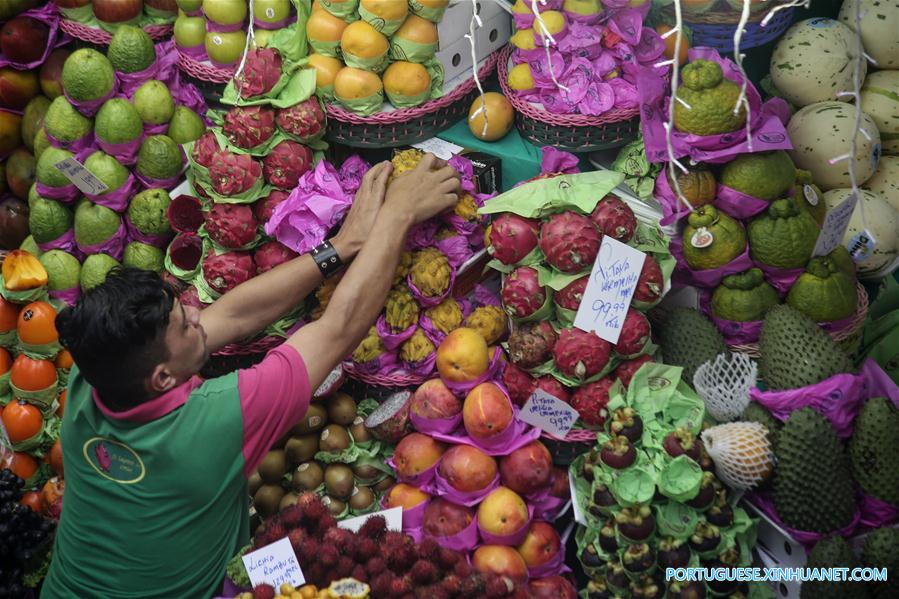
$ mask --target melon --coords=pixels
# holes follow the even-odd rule
[[[811,172],[815,182],[824,190],[847,187],[851,187],[847,161],[830,164],[830,159],[849,153],[856,107],[842,102],[830,101],[812,104],[801,109],[793,115],[788,125],[788,134],[794,147],[789,153],[796,167]],[[861,127],[868,132],[870,139],[858,132],[856,142],[855,168],[858,185],[862,184],[869,179],[876,169],[880,152],[880,136],[875,122],[869,115],[862,113]]]
[[[899,154],[899,71],[891,70],[872,72],[866,79],[861,91],[861,107],[866,114],[870,115],[877,125],[881,135],[882,153],[887,154]]]
[[[899,222],[899,212],[880,195],[867,190],[860,190],[860,200],[856,205],[843,240],[844,245],[848,245],[854,236],[862,232],[867,224],[868,231],[875,237],[876,244],[871,256],[857,263],[858,273],[861,278],[869,277],[893,262],[899,253],[899,237],[896,233]],[[829,211],[846,199],[851,194],[851,189],[840,188],[825,192],[824,201]],[[864,225],[862,217],[862,209],[864,209]]]
[[[773,84],[787,100],[800,108],[818,102],[833,100],[848,101],[849,97],[836,97],[837,92],[851,90],[855,56],[855,35],[847,26],[833,19],[813,18],[794,24],[778,42],[773,52],[770,63],[770,71]],[[861,77],[865,77],[867,65],[863,60]]]
[[[861,17],[860,21],[862,40],[866,53],[874,59],[879,69],[899,69],[899,17],[899,3],[880,0],[858,0],[861,4]],[[838,18],[842,22],[854,30],[856,0],[844,0]]]
[[[892,155],[881,157],[876,171],[868,180],[863,187],[884,197],[891,206],[899,212],[899,156]]]

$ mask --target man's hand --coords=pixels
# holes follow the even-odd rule
[[[382,162],[370,168],[364,176],[345,221],[339,233],[330,241],[343,262],[349,262],[358,252],[365,240],[369,237],[376,218],[385,198],[387,186],[387,181],[393,169],[391,162]]]
[[[461,187],[459,175],[452,167],[428,152],[414,169],[399,176],[391,183],[387,191],[385,206],[394,213],[411,215],[415,223],[420,223],[456,205]]]

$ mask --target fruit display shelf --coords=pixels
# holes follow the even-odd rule
[[[236,65],[224,67],[218,67],[208,61],[200,61],[193,58],[184,53],[176,46],[179,55],[178,66],[180,70],[192,77],[201,81],[216,84],[227,84],[232,78],[236,70]]]
[[[598,117],[576,114],[557,114],[545,110],[542,105],[529,102],[522,99],[509,87],[508,78],[513,48],[508,46],[500,53],[498,69],[499,80],[503,93],[515,109],[515,123],[522,136],[540,146],[545,145],[571,152],[582,153],[591,152],[621,146],[635,138],[639,132],[639,108],[613,109]]]
[[[443,96],[413,108],[388,110],[366,117],[352,113],[335,104],[327,104],[326,110],[329,121],[326,136],[328,141],[352,147],[367,148],[385,148],[406,146],[429,139],[448,128],[466,115],[469,107],[478,92],[474,78],[461,75],[445,83]],[[493,53],[479,63],[478,77],[483,83],[493,71],[500,57],[499,53]]]
[[[105,46],[109,44],[112,38],[112,34],[102,29],[87,26],[77,22],[68,20],[64,18],[60,20],[60,28],[66,33],[75,38],[92,44]],[[173,30],[173,24],[159,24],[155,25],[149,25],[143,28],[146,33],[155,41],[160,41],[170,38]]]
[[[706,12],[683,15],[683,21],[690,27],[693,36],[692,45],[711,47],[725,53],[732,53],[734,49],[734,30],[740,20],[741,10],[733,8],[726,0],[721,0]],[[780,37],[792,23],[794,11],[792,7],[777,11],[768,23],[762,26],[761,22],[769,11],[769,7],[777,3],[768,1],[763,8],[751,13],[741,41],[741,49],[744,50],[761,46]],[[673,4],[661,10],[661,17],[667,22],[673,24],[675,20]]]

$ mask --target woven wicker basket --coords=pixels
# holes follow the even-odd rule
[[[508,74],[510,57],[513,50],[510,45],[501,52],[498,68],[499,82],[505,95],[515,109],[515,123],[521,135],[539,146],[549,146],[571,152],[591,152],[621,146],[635,138],[639,132],[639,108],[619,109],[615,108],[598,117],[576,114],[557,114],[544,110],[539,106],[521,99],[508,85]]]
[[[60,29],[73,37],[86,42],[97,45],[108,45],[112,38],[112,34],[99,28],[89,27],[77,22],[61,19],[60,22]],[[154,40],[158,41],[166,39],[171,36],[173,29],[173,24],[166,24],[162,25],[150,25],[144,28],[144,31]]]
[[[236,66],[228,67],[218,67],[209,62],[201,61],[194,59],[179,51],[179,56],[178,65],[181,70],[193,78],[210,83],[219,84],[225,84],[229,82],[236,71]]]
[[[692,45],[712,47],[722,52],[733,53],[733,38],[736,27],[740,20],[740,11],[736,10],[723,0],[719,1],[709,12],[698,14],[684,14],[683,19],[692,31],[693,36]],[[792,23],[794,12],[792,7],[778,11],[763,28],[760,23],[769,11],[764,9],[751,13],[741,43],[742,50],[761,46],[779,37]],[[672,5],[662,9],[662,14],[671,25],[675,22],[674,9]],[[776,5],[773,1],[769,5]]]
[[[596,438],[597,432],[583,429],[570,430],[565,439],[559,439],[549,435],[544,432],[541,436],[541,441],[548,449],[553,459],[554,464],[561,466],[569,466],[578,456],[587,452],[596,445]]]
[[[405,146],[431,138],[454,124],[467,115],[471,103],[477,93],[475,81],[472,77],[443,96],[416,107],[379,113],[369,116],[359,116],[335,104],[328,104],[326,110],[329,121],[326,136],[329,141],[357,148],[385,148]],[[483,81],[493,72],[499,57],[496,52],[485,59],[478,72],[479,79]]]

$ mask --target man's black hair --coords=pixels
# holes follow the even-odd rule
[[[164,337],[176,296],[174,289],[153,272],[118,267],[109,273],[104,283],[84,293],[75,306],[64,310],[57,316],[56,323],[62,345],[69,349],[77,366],[85,378],[96,390],[104,404],[116,411],[128,410],[150,398],[144,383],[154,367],[169,357]]]

